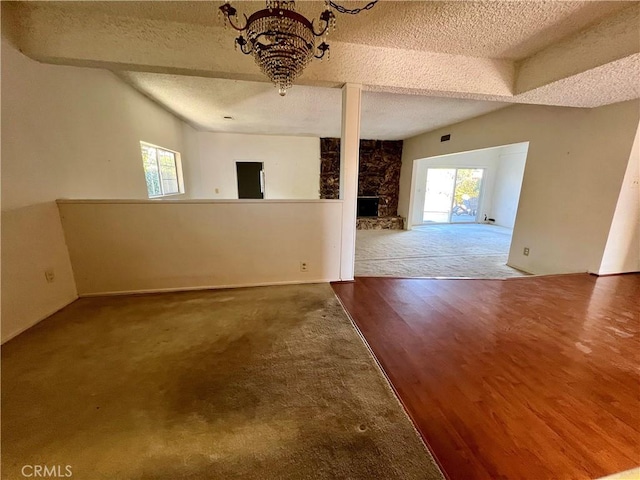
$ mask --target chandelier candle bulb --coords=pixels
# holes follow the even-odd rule
[[[371,9],[379,0],[374,0],[361,9],[349,10],[329,0],[319,18],[320,28],[317,32],[314,23],[295,11],[295,0],[266,0],[266,8],[253,13],[248,17],[244,14],[245,26],[237,25],[237,10],[227,1],[218,10],[224,17],[225,29],[227,23],[236,30],[243,33],[235,41],[235,49],[239,47],[242,53],[252,55],[257,65],[278,89],[283,97],[313,58],[322,59],[326,55],[330,58],[329,44],[325,41],[330,30],[335,29],[336,19],[333,9],[341,13],[356,14],[363,10]],[[316,44],[316,38],[322,38],[322,43]]]

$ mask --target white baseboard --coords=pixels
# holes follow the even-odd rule
[[[512,263],[507,262],[506,265],[510,267],[525,273],[529,275],[536,275],[529,271],[528,271],[523,268],[516,265]]]
[[[338,279],[312,279],[314,280],[295,281],[267,282],[234,284],[218,285],[192,286],[188,287],[175,287],[148,289],[110,291],[101,292],[79,293],[80,298],[90,297],[111,296],[142,294],[167,293],[176,292],[211,290],[259,287],[289,285],[327,283],[334,281],[338,281]]]
[[[26,325],[20,329],[10,334],[5,338],[2,339],[1,344],[4,344],[9,341],[23,333],[34,326],[58,312],[72,303],[80,297],[76,295],[73,299],[60,306],[53,309],[47,313],[39,317],[35,320]]]
[[[599,272],[595,272],[590,270],[586,273],[588,273],[595,276],[601,277],[612,276],[623,275],[640,273],[640,270],[624,271],[605,272],[603,273]]]

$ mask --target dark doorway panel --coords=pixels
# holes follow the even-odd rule
[[[262,162],[236,162],[236,166],[238,190],[238,199],[264,199],[264,171]]]

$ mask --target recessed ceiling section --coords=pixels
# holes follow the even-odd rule
[[[198,129],[206,131],[276,135],[308,135],[322,137],[339,137],[341,133],[341,89],[303,86],[298,85],[291,89],[285,97],[279,96],[271,84],[256,82],[137,72],[124,72],[119,75],[128,83]],[[509,105],[505,103],[447,98],[439,98],[364,91],[362,101],[361,137],[368,139],[393,140],[402,139],[490,112]]]
[[[363,92],[362,101],[361,128],[361,137],[368,139],[400,140],[472,118],[509,106],[509,103],[420,96],[375,92]]]
[[[134,72],[124,72],[119,75],[137,89],[186,121],[199,130],[225,132],[280,135],[340,136],[341,124],[341,90],[318,87],[295,86],[282,98],[272,84],[267,83],[187,76]]]

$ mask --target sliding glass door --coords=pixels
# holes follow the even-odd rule
[[[434,168],[427,169],[427,176],[425,192],[425,198],[423,218],[423,223],[447,223],[450,221],[456,177],[456,169]]]
[[[484,169],[456,168],[428,168],[427,173],[423,219],[423,223],[472,223],[478,220],[478,209],[481,192]]]

